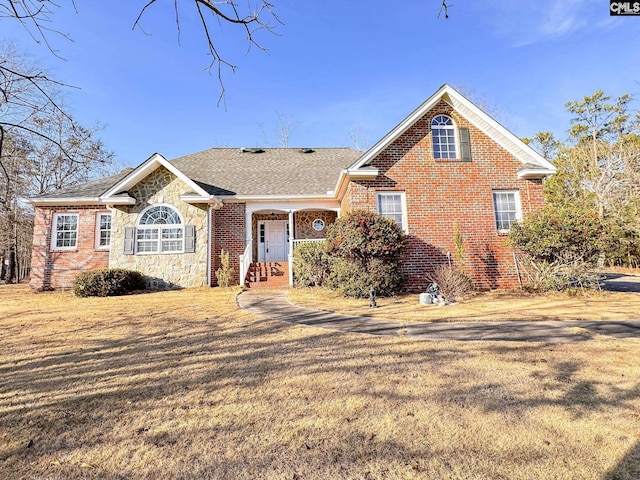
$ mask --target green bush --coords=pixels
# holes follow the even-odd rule
[[[327,243],[324,241],[320,242],[314,242],[302,243],[295,247],[293,256],[294,258],[293,269],[295,282],[296,286],[304,287],[321,286],[325,286],[331,267],[331,258],[327,252]]]
[[[594,262],[607,241],[607,229],[603,222],[594,214],[586,214],[566,209],[559,209],[552,207],[547,207],[526,217],[523,222],[513,224],[509,235],[509,243],[520,251],[539,261],[550,263],[567,260],[587,262]]]
[[[381,259],[374,258],[366,262],[360,259],[333,258],[331,262],[331,272],[327,280],[327,287],[347,297],[364,298],[369,296],[370,287],[374,288],[377,296],[390,296],[397,292],[404,282],[404,278],[398,265],[394,263],[386,263]]]
[[[77,297],[85,297],[96,296],[101,297],[121,295],[129,293],[138,290],[145,290],[146,284],[144,277],[140,272],[123,269],[102,269],[81,273],[76,279],[74,283],[74,292]]]
[[[327,228],[327,251],[331,257],[330,273],[327,279],[327,287],[350,297],[367,297],[372,287],[376,290],[376,294],[382,296],[392,295],[401,289],[404,282],[401,265],[401,255],[406,246],[407,241],[404,233],[397,223],[390,219],[365,210],[355,210],[340,218]]]
[[[597,276],[594,272],[599,254],[607,249],[609,226],[594,214],[587,214],[567,209],[548,207],[527,217],[522,223],[513,225],[509,237],[509,242],[518,252],[518,262],[527,287],[536,290],[561,290],[572,287],[598,287]]]
[[[403,231],[396,222],[390,219],[366,210],[355,210],[339,218],[327,228],[327,251],[334,257],[357,259],[362,259],[366,262],[371,259],[376,258],[394,262],[398,261],[402,252],[406,247],[406,237]]]

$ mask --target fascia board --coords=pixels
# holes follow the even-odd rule
[[[219,209],[222,207],[222,203],[219,199],[214,196],[210,195],[203,196],[199,195],[181,195],[181,200],[186,203],[195,204],[202,203],[211,205],[215,209]]]
[[[106,200],[102,197],[79,197],[57,198],[50,197],[46,198],[34,198],[24,199],[24,202],[36,206],[74,206],[97,205],[133,205],[137,201],[131,197],[126,197],[118,196]]]
[[[164,167],[189,186],[198,194],[204,197],[209,197],[208,193],[185,175],[171,163],[164,158],[161,154],[155,153],[132,172],[110,189],[104,193],[103,198],[107,198],[111,202],[111,197],[122,191],[127,190],[141,181],[162,165]]]
[[[376,178],[379,173],[379,169],[373,169],[361,170],[350,168],[351,169],[341,170],[339,178],[334,191],[334,195],[338,200],[342,200],[350,179],[361,180],[371,180]]]
[[[284,201],[307,200],[325,200],[334,198],[334,194],[329,194],[327,195],[253,195],[221,196],[217,197],[224,202],[231,201]]]
[[[517,178],[525,179],[542,178],[554,174],[556,170],[555,168],[551,169],[544,169],[525,169],[518,171]]]
[[[99,197],[81,197],[59,198],[32,198],[24,199],[25,202],[34,206],[69,206],[98,205],[102,204]]]
[[[379,169],[368,169],[364,170],[352,169],[347,169],[346,172],[347,176],[351,179],[375,179],[379,173]]]

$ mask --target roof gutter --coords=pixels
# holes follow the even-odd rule
[[[379,170],[374,168],[366,169],[359,169],[346,169],[342,170],[335,188],[335,196],[338,200],[342,200],[346,191],[349,181],[354,180],[373,180],[379,175]]]
[[[81,197],[59,198],[48,197],[46,198],[30,198],[24,199],[25,202],[34,206],[73,206],[96,205],[133,205],[137,201],[131,197],[127,196],[125,197]]]

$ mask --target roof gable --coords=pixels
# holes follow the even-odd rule
[[[555,167],[516,136],[450,86],[445,84],[422,104],[404,119],[351,166],[349,170],[361,169],[369,164],[375,157],[381,153],[424,116],[442,100],[446,102],[488,136],[523,164],[523,168],[519,173],[520,177],[549,175],[555,172]]]
[[[128,190],[141,181],[158,168],[162,166],[168,170],[190,187],[194,191],[196,195],[208,200],[211,196],[199,185],[188,177],[163,157],[161,154],[155,153],[148,159],[131,172],[107,191],[101,198],[104,202],[108,203],[110,199]]]

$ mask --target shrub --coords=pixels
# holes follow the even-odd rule
[[[222,249],[220,255],[221,266],[215,273],[216,277],[218,281],[218,286],[225,288],[229,287],[235,271],[233,267],[230,267],[229,252]]]
[[[429,277],[429,281],[437,283],[439,287],[441,295],[449,302],[453,302],[470,294],[473,290],[473,286],[469,277],[459,269],[448,265],[442,265],[435,270]]]
[[[295,248],[293,257],[294,257],[293,269],[296,286],[306,287],[317,286],[324,286],[329,275],[331,267],[331,258],[327,252],[327,244],[325,240],[321,242],[315,242],[301,243]]]
[[[606,249],[609,227],[594,214],[587,214],[565,209],[548,207],[529,216],[520,224],[514,224],[509,235],[509,243],[518,249],[518,264],[525,279],[527,287],[536,290],[562,290],[573,286],[594,287],[598,285],[597,276],[594,270],[600,252]]]
[[[74,283],[74,292],[77,297],[85,297],[96,296],[101,297],[121,295],[129,293],[138,290],[144,290],[147,286],[143,275],[137,271],[122,269],[102,269],[81,273],[76,279]]]
[[[521,273],[524,278],[527,289],[538,291],[563,290],[574,287],[587,288],[599,288],[599,281],[600,275],[594,270],[593,265],[578,260],[556,261],[550,263],[545,261],[536,261],[527,255],[518,259],[518,263]]]
[[[593,262],[605,245],[607,238],[607,229],[601,220],[594,214],[587,214],[565,209],[558,209],[551,206],[530,215],[521,223],[513,224],[508,239],[509,243],[520,251],[539,261],[544,261],[550,263],[557,261],[565,261],[570,258],[584,262]]]
[[[404,232],[393,220],[365,210],[356,210],[337,219],[335,223],[327,227],[327,251],[333,256],[343,258],[357,258],[367,261],[373,258],[384,259],[390,261],[396,261],[406,246],[406,238]]]
[[[362,259],[355,259],[333,258],[331,262],[331,271],[327,281],[327,286],[332,289],[347,297],[364,298],[369,296],[371,286],[376,290],[376,295],[383,296],[390,296],[397,292],[404,282],[404,278],[396,263],[386,263],[380,259],[372,259],[365,263]]]
[[[381,296],[390,295],[401,289],[404,279],[401,270],[401,253],[406,247],[406,238],[404,232],[393,220],[365,210],[355,210],[336,220],[327,230],[327,251],[331,256],[330,274],[327,280],[327,286],[347,296],[356,297],[367,297],[371,287],[375,288],[376,294]]]

